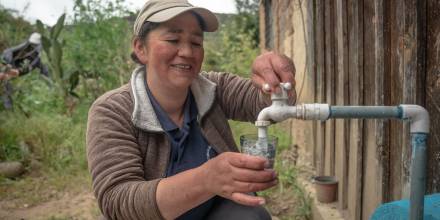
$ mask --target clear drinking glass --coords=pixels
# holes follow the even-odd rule
[[[241,151],[242,153],[254,156],[260,156],[268,159],[270,165],[266,168],[268,168],[272,169],[273,167],[276,153],[276,149],[278,141],[278,137],[270,135],[267,138],[258,140],[258,136],[255,134],[246,134],[240,136],[240,141]]]

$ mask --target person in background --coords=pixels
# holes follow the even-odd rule
[[[104,219],[186,219],[196,220],[200,219],[217,220],[223,219],[258,220],[272,219],[264,206],[265,200],[254,193],[275,186],[277,182],[277,172],[267,168],[267,159],[239,153],[228,123],[229,119],[253,122],[260,111],[271,103],[270,96],[261,89],[269,86],[268,92],[279,92],[279,82],[288,82],[294,84],[294,66],[292,61],[285,56],[270,52],[263,53],[255,59],[251,68],[251,79],[245,79],[231,73],[217,72],[200,72],[204,56],[204,32],[215,32],[219,25],[216,16],[209,10],[191,5],[185,0],[150,0],[143,6],[134,24],[133,50],[132,57],[139,65],[133,72],[129,83],[117,89],[108,92],[97,99],[89,110],[86,138],[88,166],[92,177],[93,190]],[[291,91],[289,103],[295,103],[295,93]]]
[[[47,68],[41,61],[41,50],[42,52],[41,35],[38,33],[32,33],[28,39],[24,42],[18,45],[8,49],[4,50],[1,56],[0,81],[2,83],[3,91],[3,102],[6,109],[12,108],[12,101],[11,96],[13,92],[13,88],[9,81],[9,80],[29,73],[34,69],[39,69],[40,73],[46,77],[50,77]]]

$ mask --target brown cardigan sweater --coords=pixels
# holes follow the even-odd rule
[[[96,100],[89,111],[87,133],[86,137],[88,165],[93,179],[93,189],[102,213],[108,219],[163,219],[156,203],[156,189],[160,180],[164,177],[170,154],[170,145],[147,96],[144,83],[145,72],[144,68],[139,67],[132,74],[131,83],[106,93]],[[217,152],[238,151],[228,123],[228,119],[252,122],[256,119],[258,112],[264,107],[270,104],[270,99],[253,86],[250,80],[226,73],[209,72],[211,73],[201,73],[191,86],[197,105],[199,113],[198,119],[203,135],[209,143]]]

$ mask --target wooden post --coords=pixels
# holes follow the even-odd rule
[[[440,192],[440,122],[440,46],[440,1],[436,0],[427,0],[427,5],[427,64],[426,96],[427,109],[430,114],[431,127],[430,128],[430,136],[428,140],[428,168],[427,172],[428,185],[427,189],[429,193]]]
[[[334,39],[334,1],[325,1],[324,19],[325,21],[325,65],[326,87],[326,102],[329,104],[335,104],[334,95],[335,87],[334,89],[335,75],[334,71],[335,65],[335,61],[334,50],[335,46]],[[334,158],[335,160],[334,142],[335,128],[333,119],[326,121],[325,128],[325,175],[334,175],[334,165],[335,167]]]
[[[364,95],[365,105],[384,105],[384,28],[384,0],[369,0],[364,2],[364,84]],[[364,124],[364,129],[363,174],[363,181],[362,212],[362,219],[368,219],[375,209],[383,200],[385,174],[386,174],[385,166],[388,161],[383,157],[383,153],[387,147],[386,144],[385,126],[383,120],[366,120]]]
[[[315,40],[315,71],[316,75],[315,90],[315,101],[318,103],[326,103],[325,94],[326,90],[325,63],[325,48],[324,15],[324,0],[315,0],[314,11]],[[317,175],[324,175],[325,171],[325,122],[317,121],[315,129],[315,160],[314,164],[317,170]]]
[[[387,83],[390,89],[389,105],[397,105],[403,103],[404,77],[404,70],[405,66],[404,61],[404,26],[406,18],[404,2],[400,0],[391,0],[389,9],[390,21],[390,67],[390,71],[388,76],[386,77],[390,79]],[[390,189],[389,196],[385,201],[387,202],[391,200],[398,200],[402,198],[402,159],[403,137],[407,135],[402,134],[404,131],[402,122],[398,121],[391,121],[390,124],[390,168],[389,187]]]
[[[348,57],[349,61],[349,105],[362,105],[363,103],[363,38],[363,0],[350,0],[347,2],[348,30],[348,41],[349,53]],[[362,150],[363,149],[362,144],[363,141],[362,130],[363,125],[362,120],[356,119],[352,119],[349,126],[350,134],[349,139],[348,186],[347,198],[348,206],[348,214],[347,219],[361,219],[362,195],[362,182],[363,178],[362,173],[362,163],[363,159]]]
[[[334,9],[337,16],[335,16],[335,30],[336,36],[335,40],[336,48],[335,52],[336,62],[335,80],[336,80],[335,92],[336,96],[335,97],[336,105],[347,105],[349,96],[348,91],[348,56],[347,33],[347,6],[345,0],[335,0],[336,5]],[[348,158],[348,153],[347,144],[349,135],[348,130],[348,121],[344,119],[337,119],[335,122],[335,175],[338,181],[338,209],[345,209],[347,206],[347,191],[348,183],[347,185],[348,178],[347,174]]]

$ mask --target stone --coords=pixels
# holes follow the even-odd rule
[[[0,165],[0,176],[2,176],[8,178],[14,178],[20,176],[25,170],[23,164],[20,162],[1,162]]]

